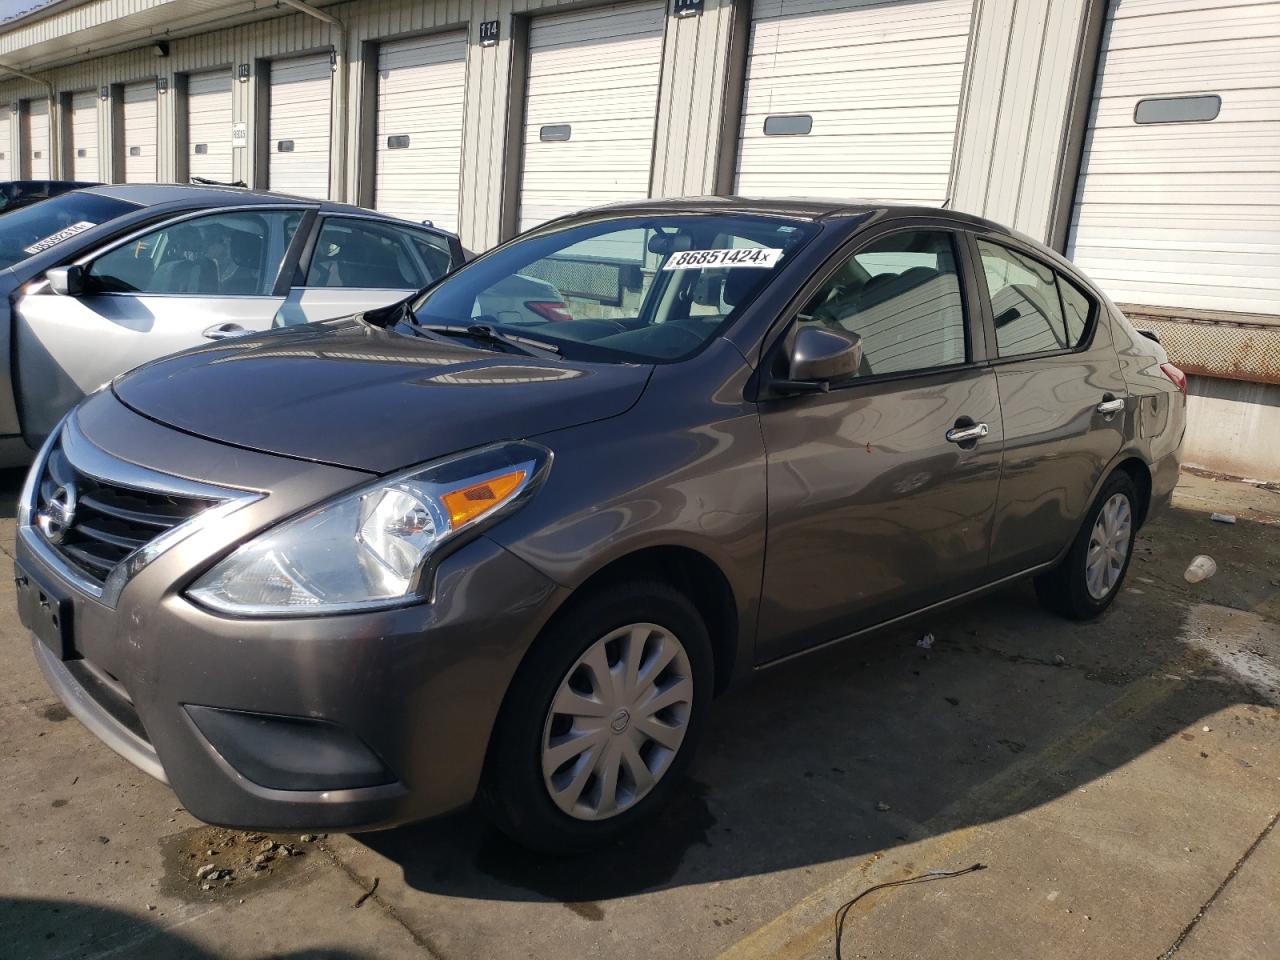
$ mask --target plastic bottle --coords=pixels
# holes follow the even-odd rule
[[[1217,565],[1213,558],[1206,555],[1198,555],[1193,560],[1184,573],[1185,580],[1189,583],[1197,583],[1213,577],[1217,570]]]

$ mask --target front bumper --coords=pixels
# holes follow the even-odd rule
[[[433,602],[396,609],[301,619],[235,619],[213,614],[185,600],[181,592],[195,575],[249,534],[313,502],[320,487],[336,493],[366,478],[358,473],[225,448],[171,431],[135,415],[108,396],[80,418],[83,431],[110,455],[137,462],[144,455],[190,466],[190,457],[204,457],[199,476],[211,483],[238,482],[267,494],[216,528],[200,532],[159,557],[126,584],[113,606],[78,589],[33,548],[34,531],[19,531],[16,559],[21,571],[68,594],[75,612],[67,661],[37,640],[35,654],[49,684],[72,713],[109,746],[151,775],[169,783],[190,813],[213,824],[273,829],[351,829],[385,827],[442,813],[468,803],[476,791],[491,730],[512,675],[563,590],[503,548],[482,536],[441,561]],[[282,767],[308,789],[280,789]],[[206,706],[237,722],[211,724]],[[247,714],[258,725],[238,723]]]

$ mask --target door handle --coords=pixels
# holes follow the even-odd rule
[[[224,322],[207,327],[201,334],[206,338],[212,340],[220,340],[244,335],[252,332],[235,322]]]
[[[1121,398],[1117,398],[1109,392],[1104,394],[1103,399],[1096,407],[1097,412],[1108,418],[1124,409],[1125,401]]]
[[[945,439],[950,442],[960,444],[976,441],[987,436],[990,430],[986,423],[980,422],[970,425],[953,427],[946,432]]]

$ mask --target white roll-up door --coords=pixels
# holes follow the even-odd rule
[[[80,181],[96,181],[100,179],[98,156],[98,97],[94,91],[82,91],[73,94],[71,100],[70,133],[71,137],[70,152],[72,163],[71,178]]]
[[[232,180],[232,77],[228,71],[189,75],[187,83],[188,169],[190,176],[226,182]]]
[[[270,190],[323,199],[329,196],[329,187],[332,68],[330,54],[326,53],[272,62],[270,66],[270,100],[268,180]]]
[[[917,0],[913,2],[869,2],[865,0],[754,0],[735,188],[743,196],[863,199],[939,205],[946,200],[973,6],[972,0]]]
[[[152,183],[157,181],[157,128],[156,92],[154,80],[125,85],[123,93],[124,180],[130,183]]]
[[[643,1],[534,18],[530,27],[519,223],[521,230],[584,207],[649,197],[667,4]]]
[[[29,177],[34,180],[51,179],[50,148],[49,104],[45,99],[28,101],[28,108],[26,117],[27,135],[24,148],[27,152]]]
[[[375,158],[375,206],[379,210],[412,220],[427,220],[448,230],[458,229],[465,77],[466,33],[460,32],[387,42],[379,48]]]
[[[1117,303],[1185,309],[1280,314],[1280,3],[1154,3],[1118,0],[1110,10],[1076,198],[1069,254]]]
[[[0,180],[7,180],[18,179],[15,175],[16,166],[13,162],[11,144],[11,126],[9,110],[4,109],[0,111]]]

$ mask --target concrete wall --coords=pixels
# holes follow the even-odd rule
[[[1188,383],[1188,428],[1183,450],[1183,463],[1234,475],[1280,482],[1280,385],[1252,383],[1191,376]]]

